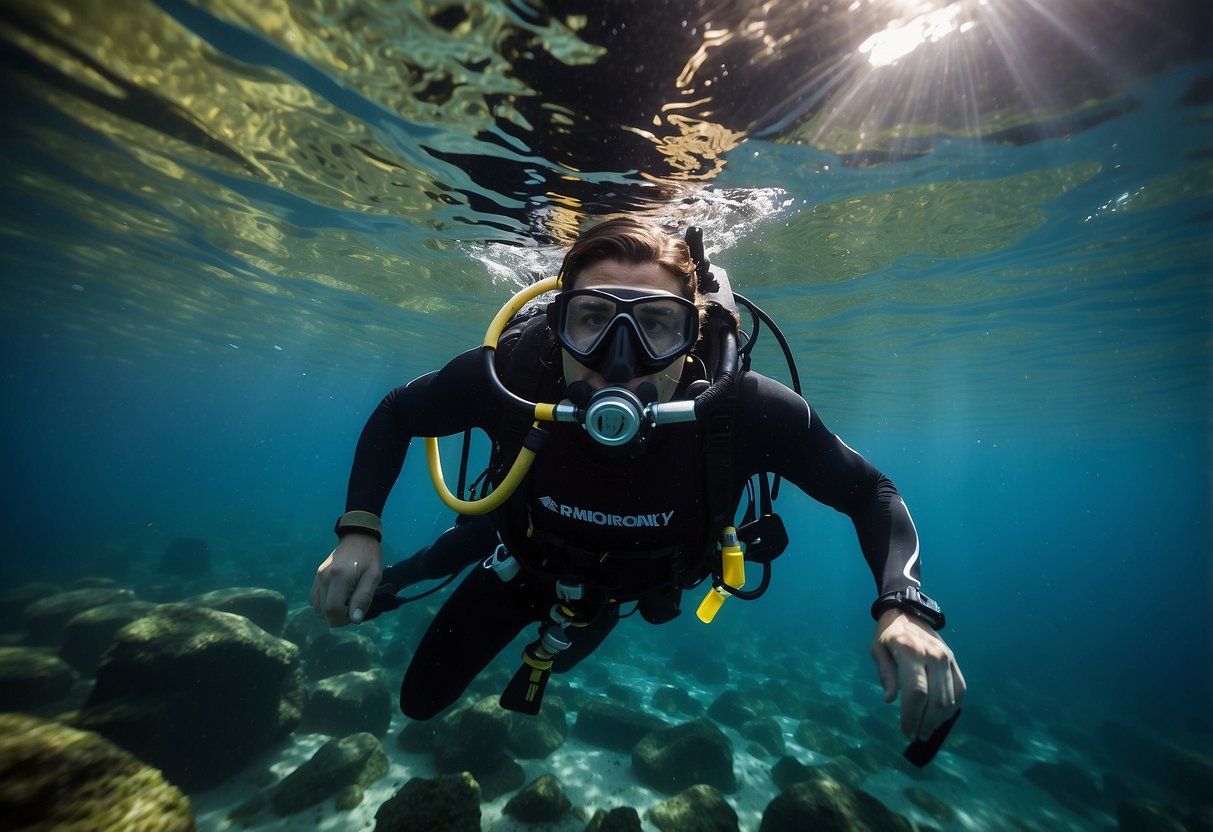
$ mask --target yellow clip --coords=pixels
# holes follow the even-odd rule
[[[728,526],[722,533],[722,580],[724,584],[736,588],[741,588],[745,581],[744,556],[734,527]],[[722,587],[713,585],[705,596],[697,611],[698,618],[706,624],[711,623],[715,616],[731,593]]]

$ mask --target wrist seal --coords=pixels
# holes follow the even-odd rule
[[[351,533],[364,533],[372,536],[378,541],[382,542],[382,520],[376,515],[367,511],[356,510],[347,512],[338,518],[334,527],[334,531],[339,538]]]
[[[871,615],[876,621],[888,609],[897,608],[925,622],[936,631],[940,630],[945,626],[946,620],[940,605],[913,586],[908,586],[904,589],[885,593],[878,597],[871,607]]]

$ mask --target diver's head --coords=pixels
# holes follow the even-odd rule
[[[681,377],[687,355],[695,345],[706,304],[696,285],[695,265],[685,240],[630,218],[605,222],[582,235],[567,253],[562,264],[562,292],[549,307],[549,324],[561,344],[566,385],[581,381],[596,389],[615,384],[636,390],[647,381],[657,388],[657,401],[670,401]]]

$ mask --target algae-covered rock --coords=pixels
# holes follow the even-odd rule
[[[711,786],[700,784],[688,788],[672,798],[654,806],[647,813],[646,818],[662,832],[739,832],[738,816],[719,791]]]
[[[256,754],[287,737],[299,722],[305,688],[297,664],[298,647],[272,636],[243,617],[184,604],[158,606],[152,613],[122,628],[100,665],[93,691],[77,719],[77,727],[95,730],[160,769],[175,783],[188,790],[213,786],[235,773]]]
[[[276,591],[262,588],[248,587],[236,587],[212,591],[186,599],[186,603],[243,616],[272,635],[281,636],[286,623],[287,607],[285,596]]]
[[[497,696],[488,696],[443,715],[435,728],[433,745],[436,765],[439,771],[446,773],[470,772],[475,776],[498,768],[506,755],[505,750],[512,713],[500,707]]]
[[[628,806],[614,808],[609,811],[599,810],[595,813],[583,832],[642,832],[641,820],[636,809]]]
[[[539,714],[533,716],[515,713],[509,723],[508,746],[520,757],[527,759],[543,759],[564,744],[568,731],[567,714],[563,700],[559,697],[549,695],[544,698],[543,707]]]
[[[480,832],[480,789],[474,778],[467,771],[459,774],[442,775],[434,779],[415,778],[409,781],[376,812],[375,832],[415,832],[419,830],[444,830],[448,832]]]
[[[379,671],[345,673],[319,681],[307,696],[300,729],[340,737],[364,731],[380,737],[388,730],[391,718],[391,694]]]
[[[64,642],[60,650],[60,656],[88,679],[93,677],[104,653],[111,645],[118,632],[125,626],[149,613],[154,607],[152,603],[141,601],[129,601],[95,607],[78,613],[66,623]]]
[[[683,715],[695,718],[702,716],[704,712],[704,706],[692,697],[685,689],[666,685],[656,688],[652,695],[650,704],[654,709],[671,716]]]
[[[669,794],[674,794],[693,785],[702,784],[710,785],[726,793],[735,792],[738,786],[733,767],[733,744],[711,721],[703,719],[663,729],[648,735],[638,742],[632,752],[632,766],[637,778],[646,784]]]
[[[553,774],[546,773],[530,783],[509,800],[503,810],[504,814],[526,823],[554,823],[568,814],[572,807],[571,802],[564,793],[562,784]]]
[[[856,788],[834,781],[818,780],[794,784],[773,799],[764,812],[759,832],[803,832],[810,829],[816,832],[912,832],[913,827],[905,818],[892,812],[874,797]]]
[[[606,699],[591,697],[581,705],[575,725],[576,736],[610,750],[627,751],[648,734],[666,727],[667,723],[638,709],[627,707]]]
[[[306,762],[297,768],[280,783],[274,791],[272,799],[274,810],[280,815],[289,815],[318,803],[350,786],[365,788],[388,773],[390,766],[388,759],[377,738],[368,733],[358,733],[339,740],[332,740],[324,745]]]
[[[196,828],[187,800],[179,790],[166,782],[161,774],[98,735],[21,714],[0,715],[0,817],[8,832],[96,832],[100,830],[120,830],[124,832],[190,832]]]
[[[73,669],[50,651],[44,649],[21,647],[0,647],[0,711],[28,710],[53,703],[67,696],[79,676]]]
[[[303,650],[301,656],[305,674],[308,680],[317,680],[349,672],[372,670],[377,660],[377,649],[371,641],[358,633],[330,630],[311,636]]]
[[[33,602],[26,607],[23,614],[24,624],[30,645],[58,647],[64,643],[68,622],[78,614],[86,610],[105,605],[132,601],[135,597],[132,591],[121,589],[87,588],[58,593]]]

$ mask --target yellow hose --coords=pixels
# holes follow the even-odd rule
[[[442,474],[439,448],[436,437],[424,437],[428,465],[434,488],[443,503],[460,514],[479,515],[490,512],[498,507],[514,492],[529,470],[536,452],[522,448],[503,481],[487,496],[479,500],[471,501],[462,500],[450,492],[446,485]],[[558,276],[544,279],[516,293],[500,310],[488,327],[482,347],[495,350],[502,331],[524,305],[535,297],[560,288],[562,279]],[[544,421],[555,421],[555,405],[540,403],[535,405],[535,418]]]
[[[535,457],[535,452],[525,448],[521,449],[510,470],[501,483],[488,495],[480,500],[468,501],[460,499],[450,492],[443,479],[440,454],[437,438],[427,436],[424,440],[430,474],[435,490],[444,504],[460,514],[475,515],[485,514],[494,510],[508,498],[523,480]]]

